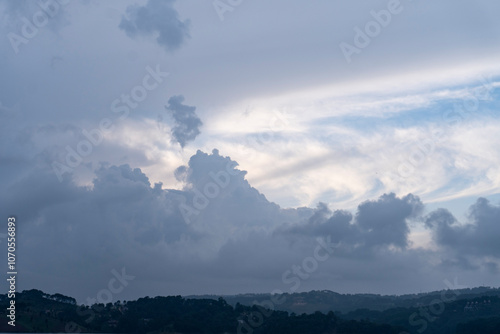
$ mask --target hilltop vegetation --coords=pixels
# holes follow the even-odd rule
[[[285,293],[281,295],[275,295],[273,299],[279,299],[282,303],[273,303],[276,309],[299,314],[320,311],[325,313],[329,311],[347,313],[362,308],[379,311],[383,311],[388,309],[401,307],[406,308],[427,305],[436,299],[440,299],[443,291],[437,291],[425,293],[400,295],[401,296],[390,295],[368,294],[342,294],[327,290],[298,293]],[[220,297],[224,298],[228,303],[234,306],[238,303],[245,305],[252,305],[256,303],[263,304],[272,299],[270,294],[241,294],[239,295],[230,295],[226,296],[220,295],[188,296],[187,298],[207,298],[216,299]],[[483,296],[500,296],[500,289],[485,287],[475,287],[477,288],[458,289],[453,291],[456,300],[465,300],[472,299]]]
[[[16,301],[18,313],[16,330],[26,332],[101,332],[132,333],[238,333],[272,334],[334,333],[365,333],[398,334],[401,329],[394,326],[376,324],[365,321],[343,320],[339,318],[332,312],[325,314],[320,312],[298,315],[282,311],[271,311],[255,306],[244,306],[238,303],[234,308],[223,299],[186,299],[179,296],[141,298],[135,301],[109,303],[89,306],[76,305],[74,299],[60,295],[48,295],[38,290],[30,290],[17,294]],[[4,294],[1,303],[2,311],[7,305],[7,300]],[[12,331],[12,327],[2,325],[1,331]]]
[[[233,306],[221,297],[213,296],[183,298],[179,296],[141,298],[137,300],[87,306],[77,304],[75,299],[58,294],[50,295],[38,290],[23,291],[16,296],[17,313],[16,330],[20,332],[71,332],[162,333],[211,333],[296,334],[355,333],[398,334],[402,333],[455,334],[475,333],[488,334],[500,334],[500,298],[498,289],[477,288],[413,295],[400,296],[358,295],[343,295],[327,291],[314,291],[305,293],[282,295],[280,308],[299,307],[317,310],[303,313],[267,309],[257,305],[243,305],[240,301],[263,301],[271,295],[251,295],[227,296],[228,302],[238,300]],[[6,295],[0,295],[1,315],[5,319]],[[8,326],[3,321],[0,331],[12,331],[12,327]],[[337,303],[344,303],[344,313],[335,308]],[[352,311],[357,302],[359,307]]]

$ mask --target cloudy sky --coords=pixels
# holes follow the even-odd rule
[[[18,289],[34,288],[70,295],[85,303],[90,298],[121,300],[153,295],[328,290],[340,292],[407,293],[447,288],[445,280],[469,286],[497,286],[500,261],[500,137],[499,98],[500,4],[492,1],[461,1],[387,0],[381,1],[215,0],[119,0],[54,0],[36,1],[0,0],[0,210],[3,221],[12,214],[18,219]],[[123,290],[109,287],[117,272],[121,272]],[[0,242],[6,246],[4,233]]]

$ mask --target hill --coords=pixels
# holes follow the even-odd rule
[[[78,332],[109,333],[183,333],[294,334],[360,333],[371,334],[401,334],[405,333],[452,334],[478,333],[485,334],[500,334],[500,290],[482,287],[472,289],[446,290],[420,294],[399,296],[383,296],[371,294],[340,294],[329,291],[314,291],[303,293],[277,295],[255,294],[222,297],[214,296],[190,296],[145,297],[134,301],[127,301],[104,304],[78,305],[74,299],[60,294],[49,295],[39,290],[29,290],[16,294],[16,331],[21,332],[61,332],[74,333]],[[5,320],[8,300],[6,295],[0,295],[0,315]],[[13,332],[13,327],[6,325],[6,321],[1,324],[0,331]],[[307,310],[307,312],[295,312],[299,310]]]
[[[238,303],[246,305],[260,304],[264,306],[273,300],[279,300],[281,303],[272,303],[275,309],[299,314],[306,313],[312,313],[316,311],[329,312],[329,311],[346,313],[362,308],[379,311],[383,311],[388,309],[401,307],[406,308],[423,306],[428,304],[432,301],[440,298],[443,293],[449,294],[449,290],[443,290],[417,294],[395,295],[363,294],[341,294],[327,290],[298,293],[286,293],[278,295],[264,294],[217,295],[187,296],[185,297],[196,299],[200,298],[207,299],[211,299],[224,298],[229,304],[234,306]],[[472,288],[452,290],[456,300],[468,300],[486,296],[500,296],[500,289],[488,287],[478,287]]]

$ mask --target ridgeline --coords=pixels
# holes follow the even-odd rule
[[[59,294],[50,295],[38,290],[26,290],[16,295],[16,327],[9,326],[7,314],[8,300],[6,295],[0,295],[1,315],[4,320],[0,324],[0,331],[7,332],[125,333],[185,333],[304,334],[347,333],[386,334],[416,333],[441,334],[500,333],[500,290],[489,288],[473,288],[475,289],[448,290],[404,296],[385,296],[369,294],[340,294],[329,291],[314,291],[303,293],[277,295],[259,294],[248,294],[233,296],[193,296],[144,297],[134,301],[118,301],[106,304],[78,305],[75,299]]]

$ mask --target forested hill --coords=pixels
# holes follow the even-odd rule
[[[413,299],[420,304],[407,307],[400,306],[379,311],[367,309],[365,305],[360,304],[357,310],[343,314],[339,312],[290,313],[285,311],[267,309],[257,305],[228,304],[223,298],[184,298],[180,296],[158,297],[147,297],[132,301],[97,304],[90,306],[77,305],[75,299],[58,294],[50,295],[38,290],[24,291],[16,295],[16,330],[20,332],[49,332],[162,333],[239,333],[265,334],[298,333],[321,334],[334,333],[399,334],[403,333],[454,334],[476,333],[487,334],[500,334],[500,298],[496,289],[483,290],[474,289],[426,294]],[[8,304],[7,295],[0,295],[1,321],[0,332],[12,332],[13,328],[7,325],[6,309]],[[305,295],[318,297],[331,293],[314,291]],[[351,295],[362,299],[368,296],[377,300],[375,295]],[[406,297],[395,297],[400,301],[413,298]],[[306,297],[302,296],[305,302],[311,302]],[[298,296],[290,295],[291,301]],[[386,296],[379,296],[383,300]]]
[[[281,295],[275,295],[271,298],[271,294],[216,295],[186,296],[186,298],[216,299],[221,297],[225,299],[229,304],[234,306],[238,303],[245,305],[252,305],[257,303],[265,305],[274,300],[278,300],[279,303],[272,302],[276,309],[298,314],[307,313],[312,313],[316,311],[329,312],[329,311],[346,313],[362,308],[378,311],[383,311],[388,309],[401,307],[406,308],[423,306],[427,305],[436,299],[440,299],[443,293],[449,294],[451,290],[446,290],[415,294],[398,295],[360,294],[341,294],[327,290],[298,293],[285,293]],[[477,298],[484,296],[500,296],[500,289],[487,287],[478,287],[474,288],[460,289],[452,290],[456,300],[467,300]]]
[[[272,311],[255,306],[251,307],[238,304],[234,307],[226,303],[225,299],[186,299],[179,296],[141,298],[135,301],[119,302],[86,306],[76,305],[74,299],[60,295],[50,295],[38,290],[28,290],[16,295],[16,330],[20,332],[31,332],[46,333],[50,332],[137,333],[228,333],[287,334],[359,333],[398,334],[405,328],[388,325],[371,323],[366,321],[342,320],[332,312],[326,314],[319,312],[307,315],[296,315],[281,311]],[[7,325],[6,309],[8,304],[6,295],[1,295],[2,320],[0,331],[13,332],[13,327]]]

